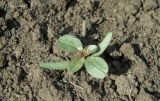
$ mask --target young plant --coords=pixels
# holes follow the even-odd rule
[[[99,56],[104,52],[112,38],[112,33],[108,33],[106,37],[103,40],[98,46],[94,45],[89,45],[84,48],[83,47],[81,41],[77,38],[73,36],[69,35],[65,35],[59,38],[57,44],[59,48],[67,52],[78,52],[78,54],[77,54],[71,58],[71,61],[52,62],[42,62],[40,63],[40,67],[46,68],[49,69],[62,70],[66,69],[70,72],[73,73],[78,71],[83,65],[84,64],[86,69],[89,74],[96,78],[104,78],[106,75],[108,71],[108,66],[106,62],[100,57]]]

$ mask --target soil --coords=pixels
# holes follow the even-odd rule
[[[79,0],[1,0],[0,3],[0,101],[160,101],[160,0]],[[107,32],[113,32],[113,38],[109,46],[102,56],[109,65],[109,74],[103,79],[96,79],[91,76],[83,69],[67,78],[66,75],[66,71],[52,71],[43,69],[39,67],[38,63],[43,60],[48,61],[54,61],[65,60],[66,58],[70,58],[71,54],[68,54],[58,49],[55,43],[60,36],[69,33],[78,37],[85,45],[90,44],[98,44],[103,39]],[[82,27],[83,21],[86,21],[86,34],[84,37]]]

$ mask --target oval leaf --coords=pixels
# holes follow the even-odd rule
[[[75,52],[77,50],[82,50],[83,48],[81,41],[77,38],[71,35],[65,35],[63,36],[58,39],[58,43],[57,44],[59,48],[67,52]]]
[[[111,32],[107,34],[107,35],[103,40],[98,46],[99,46],[100,50],[91,56],[98,56],[102,54],[105,50],[109,44],[110,40],[111,42],[112,37],[112,33]]]
[[[59,62],[41,62],[39,63],[40,67],[42,67],[48,69],[62,70],[67,69],[69,64],[69,61],[63,61]]]
[[[69,72],[72,72],[73,73],[78,71],[83,65],[84,61],[84,57],[76,56],[72,59],[71,63],[70,63],[68,68]]]
[[[96,45],[89,45],[83,49],[85,50],[90,54],[96,52],[98,48],[97,47]]]
[[[84,63],[87,71],[89,74],[96,78],[104,78],[106,75],[108,71],[108,65],[107,64],[102,58],[98,57],[88,57],[85,61]]]

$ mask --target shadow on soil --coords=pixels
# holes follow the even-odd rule
[[[129,69],[130,69],[132,64],[131,60],[124,56],[123,54],[120,56],[116,55],[118,56],[114,55],[116,56],[111,56],[111,53],[115,51],[115,50],[118,51],[118,46],[119,45],[115,44],[111,46],[108,46],[108,48],[104,53],[102,56],[106,61],[108,63],[109,67],[109,74],[111,74],[118,75],[119,77],[119,75],[127,73]]]

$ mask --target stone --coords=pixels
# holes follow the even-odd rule
[[[117,76],[115,83],[117,87],[117,92],[121,95],[126,95],[130,94],[130,90],[131,90],[130,86],[129,81],[126,76],[122,75],[118,77]]]
[[[126,57],[131,60],[135,60],[134,50],[130,43],[124,43],[120,48],[120,53],[121,51],[124,55]]]
[[[42,99],[46,101],[54,101],[54,99],[51,91],[47,88],[44,88],[40,89],[38,93],[41,99]]]
[[[153,96],[152,96],[146,92],[145,93],[144,89],[141,89],[140,92],[135,101],[157,101],[155,100],[154,100]]]

